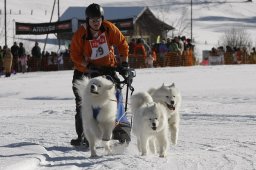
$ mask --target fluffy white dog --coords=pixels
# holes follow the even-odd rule
[[[152,97],[146,92],[142,93],[138,93],[132,96],[131,101],[131,108],[133,115],[133,123],[132,130],[137,138],[137,144],[139,152],[143,155],[147,155],[149,151],[155,153],[155,148],[159,153],[159,157],[164,157],[167,155],[167,151],[169,147],[168,136],[168,125],[167,110],[162,104],[153,102]]]
[[[176,88],[174,83],[169,86],[167,86],[163,84],[160,88],[154,89],[150,89],[149,92],[152,97],[154,101],[154,102],[158,102],[162,104],[167,108],[168,112],[168,121],[169,127],[171,134],[171,140],[174,145],[178,144],[177,143],[179,130],[180,120],[180,114],[179,112],[181,104],[182,99],[180,91]]]
[[[116,117],[117,107],[115,92],[115,85],[109,80],[103,77],[96,77],[89,80],[85,77],[82,81],[76,82],[79,93],[82,99],[81,107],[82,111],[83,132],[89,143],[89,147],[91,151],[91,157],[97,157],[96,151],[96,147],[95,145],[98,140],[102,140],[105,146],[105,150],[109,153],[111,152],[110,143],[112,136],[112,132],[115,126],[115,121]]]

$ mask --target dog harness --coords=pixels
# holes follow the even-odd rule
[[[97,117],[101,109],[100,107],[95,107],[97,108],[92,107],[93,117],[96,121],[97,119]]]

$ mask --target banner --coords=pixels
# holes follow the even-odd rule
[[[132,30],[133,28],[133,18],[129,18],[127,19],[123,19],[111,20],[107,20],[109,21],[116,25],[116,28],[117,26],[120,30],[120,31],[124,32],[128,30]],[[87,21],[83,20],[78,20],[78,26],[79,26]]]
[[[208,61],[209,65],[219,65],[224,64],[224,56],[222,55],[218,55],[220,56],[209,56],[209,57]]]
[[[16,22],[16,35],[21,34],[36,34],[34,35],[42,34],[57,33],[68,32],[72,32],[72,20],[67,20],[63,21],[48,23],[22,23]]]

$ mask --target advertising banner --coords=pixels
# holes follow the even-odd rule
[[[67,20],[63,21],[48,23],[22,23],[16,22],[16,35],[23,34],[36,34],[34,35],[42,34],[57,33],[68,32],[72,32],[72,20]]]

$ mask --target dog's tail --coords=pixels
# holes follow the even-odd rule
[[[153,102],[153,98],[151,96],[148,92],[141,92],[139,93],[138,93],[132,96],[131,99],[131,108],[136,110],[137,109],[141,107],[143,105],[148,103],[152,103]]]

